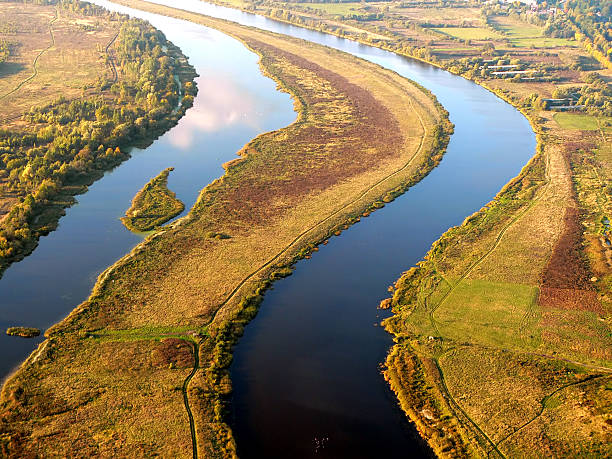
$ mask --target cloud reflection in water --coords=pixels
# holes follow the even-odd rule
[[[188,110],[180,125],[168,133],[168,141],[174,146],[184,150],[192,148],[198,137],[198,133],[206,133],[217,132],[241,124],[255,130],[260,130],[259,123],[261,116],[256,110],[257,105],[251,92],[246,88],[222,74],[215,74],[197,77],[196,81],[199,91],[193,107]]]

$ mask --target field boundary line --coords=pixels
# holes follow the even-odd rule
[[[604,375],[594,375],[596,376],[591,376],[581,381],[577,381],[572,383],[565,384],[544,396],[540,401],[541,406],[538,413],[531,419],[520,426],[518,428],[501,439],[496,443],[496,448],[498,446],[523,429],[540,417],[543,413],[546,407],[545,404],[552,396],[566,388],[578,385],[592,381],[601,378],[605,378],[610,376]],[[486,455],[489,457],[489,454]]]
[[[7,93],[1,96],[0,97],[0,101],[12,94],[19,90],[22,86],[26,84],[37,76],[39,72],[38,71],[37,64],[40,57],[46,52],[55,46],[56,42],[52,27],[53,23],[59,19],[58,10],[59,9],[55,8],[55,17],[50,21],[48,26],[52,41],[50,45],[46,48],[41,51],[34,59],[33,64],[34,73],[30,76],[18,84],[17,86]]]

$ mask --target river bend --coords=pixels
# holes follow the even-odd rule
[[[517,110],[478,85],[430,65],[352,41],[195,0],[181,0],[181,8],[304,39],[345,51],[400,73],[431,90],[450,113],[455,129],[443,161],[431,174],[405,194],[332,240],[310,259],[299,262],[292,277],[280,281],[267,293],[258,316],[249,324],[237,346],[232,371],[234,387],[232,424],[241,457],[337,457],[428,456],[430,451],[405,420],[378,369],[393,341],[377,324],[387,314],[375,309],[379,301],[387,296],[387,287],[405,270],[416,263],[443,232],[486,204],[516,174],[535,152],[535,137],[527,121]],[[235,42],[223,49],[217,40],[231,40],[203,27],[176,21],[98,1],[100,5],[148,19],[185,52],[202,76],[215,82],[197,81],[200,89],[195,109],[189,110],[177,127],[96,184],[62,220],[58,231],[43,240],[33,255],[10,269],[0,283],[1,296],[13,286],[21,288],[10,309],[3,306],[0,325],[23,318],[28,325],[49,326],[85,297],[97,273],[135,244],[139,238],[113,227],[88,237],[88,229],[103,227],[122,213],[135,191],[151,176],[171,165],[177,168],[169,184],[190,207],[199,189],[220,174],[220,165],[257,133],[286,125],[294,118],[287,95],[273,93],[273,83],[260,77],[254,57]],[[217,94],[227,67],[233,67],[242,76],[240,88],[255,101],[268,103],[262,113],[251,113],[247,108],[235,109],[243,117],[242,122],[230,122],[230,115],[214,130],[199,112],[211,101],[202,97],[214,90],[220,113],[228,113],[240,102],[232,99],[240,91]],[[194,148],[178,148],[170,139],[196,124]],[[40,277],[49,270],[37,268],[42,262],[69,271],[65,277]],[[34,295],[27,286],[35,285],[40,292],[50,284],[58,287],[53,295]],[[87,250],[65,251],[75,238],[83,238]],[[181,174],[175,160],[183,155],[188,170]],[[120,203],[111,210],[100,212],[109,199]],[[78,237],[73,233],[80,224],[86,230]],[[12,366],[28,352],[21,352],[10,363]],[[168,0],[154,0],[161,5],[176,6]],[[95,262],[84,265],[83,258],[95,257]],[[210,61],[208,52],[221,60]],[[127,188],[121,194],[114,188]]]

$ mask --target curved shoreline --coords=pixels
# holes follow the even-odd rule
[[[175,126],[190,106],[189,102],[192,95],[182,89],[188,83],[193,83],[196,73],[179,48],[170,43],[163,37],[158,37],[159,44],[166,42],[167,46],[163,54],[176,73],[175,77],[178,81],[178,89],[171,94],[177,98],[177,107],[162,119],[158,120],[145,113],[142,118],[144,128],[137,134],[134,122],[121,124],[133,130],[133,139],[127,139],[125,133],[116,133],[107,127],[109,131],[101,141],[100,147],[107,145],[113,154],[104,154],[104,149],[92,156],[92,152],[88,150],[89,155],[86,165],[74,171],[70,169],[77,158],[77,150],[85,143],[88,149],[90,140],[85,141],[83,136],[79,137],[70,144],[72,158],[62,159],[62,165],[67,167],[68,172],[59,169],[53,170],[29,188],[25,187],[16,195],[19,199],[2,218],[0,227],[4,241],[10,250],[3,248],[0,258],[0,280],[12,264],[23,260],[35,251],[41,238],[56,230],[67,210],[77,202],[75,196],[84,194],[88,188],[113,169],[131,157],[129,153],[119,149],[130,150],[135,147],[151,143]],[[33,105],[32,109],[43,110],[54,109],[78,101],[89,103],[94,96],[109,97],[107,87],[75,99],[59,99],[55,102],[41,106]],[[118,83],[118,74],[114,60],[109,53],[110,47],[115,43],[128,19],[124,16],[119,23],[119,29],[105,46],[104,51],[113,76],[111,83]],[[38,74],[37,62],[39,57],[56,45],[52,24],[60,18],[59,10],[60,6],[55,5],[55,18],[48,24],[53,43],[41,51],[34,61],[35,73],[10,92],[0,98],[10,95]],[[44,195],[38,192],[46,180],[51,180],[53,184],[52,190]],[[29,213],[25,221],[17,220],[9,220],[18,211]],[[129,109],[140,108],[133,98],[128,98],[125,107]],[[25,210],[21,202],[25,199],[32,199],[33,204]],[[110,103],[103,104],[106,109],[112,108],[117,101],[113,94]],[[46,127],[57,129],[58,121],[50,121]],[[53,147],[52,141],[43,142],[41,148]],[[10,232],[25,231],[27,235],[18,237]],[[120,122],[111,121],[111,126],[114,130]],[[151,55],[143,52],[140,56],[141,60]],[[18,117],[26,119],[28,114],[24,113]],[[80,114],[75,120],[84,121]],[[157,90],[156,97],[162,92]],[[14,229],[4,231],[8,227]]]
[[[72,322],[88,310],[87,306],[92,305],[98,296],[103,294],[106,286],[116,272],[123,266],[144,250],[169,231],[172,231],[184,225],[194,218],[194,210],[203,205],[202,198],[206,195],[206,191],[224,179],[218,179],[203,190],[192,210],[187,216],[170,225],[167,229],[163,230],[144,241],[136,247],[128,254],[100,275],[89,299],[74,310],[70,314],[65,320],[48,330],[46,334],[50,340],[61,339],[70,327],[65,327],[68,323]],[[384,205],[381,200],[390,192],[400,194],[408,184],[412,184],[414,179],[411,174],[409,179],[402,177],[396,177],[400,172],[405,170],[415,157],[423,155],[422,148],[423,143],[426,138],[428,143],[431,143],[432,139],[424,133],[418,138],[421,145],[408,161],[408,164],[403,164],[400,170],[393,171],[390,175],[383,178],[369,187],[367,191],[363,191],[359,197],[347,204],[341,209],[336,211],[331,215],[324,219],[323,221],[334,220],[336,215],[353,206],[377,187],[381,184],[392,179],[393,183],[386,186],[384,190],[380,191],[375,191],[373,197],[369,198],[367,202],[356,206],[353,216],[346,220],[346,216],[338,216],[338,222],[334,221],[327,230],[322,232],[322,240],[328,237],[339,229],[343,227],[348,223],[353,223],[360,218],[356,217],[362,213],[371,211]],[[292,250],[301,252],[296,256],[299,258],[306,256],[316,240],[311,237],[309,241],[304,242],[301,246]],[[431,162],[430,153],[428,150],[426,157],[420,161],[425,161],[425,168],[419,171],[420,174],[426,174],[437,162],[440,158]],[[436,139],[436,149],[443,149],[448,139],[443,132],[440,139]],[[259,141],[261,137],[270,135],[270,133],[260,135],[250,142],[243,150],[246,151],[250,145]],[[40,356],[42,349],[46,349],[49,342],[48,339],[40,348],[37,355]],[[421,96],[427,99],[431,98],[431,94],[426,94],[421,91]],[[440,112],[439,106],[437,116],[444,120],[444,113]],[[240,162],[232,164],[228,170],[241,163]],[[252,290],[259,290],[259,286],[255,286]],[[222,322],[219,328],[224,328],[224,322]],[[239,308],[238,313],[242,313],[243,309]],[[415,91],[419,92],[419,90],[415,85]],[[375,68],[381,68],[370,63]],[[192,381],[186,380],[187,385]],[[423,106],[418,110],[424,110]],[[314,226],[316,228],[320,223]],[[291,262],[298,258],[294,258]],[[237,313],[235,309],[233,313]],[[7,384],[11,384],[10,380]]]
[[[554,147],[555,143],[563,140],[558,129],[544,126],[544,121],[536,118],[537,110],[525,108],[518,100],[518,98],[507,91],[493,88],[485,81],[476,78],[472,78],[446,68],[438,62],[432,62],[425,59],[397,52],[390,47],[382,46],[357,39],[349,38],[349,39],[414,59],[419,60],[448,71],[467,80],[472,81],[511,105],[527,119],[537,138],[536,153],[527,163],[517,177],[509,181],[493,198],[493,202],[505,199],[510,193],[510,189],[520,177],[535,172],[543,164],[547,176],[550,172],[550,161],[552,157],[558,164],[560,153]],[[540,356],[553,359],[558,362],[566,362],[579,365],[583,368],[597,371],[610,372],[610,367],[581,362],[577,359],[557,358],[549,354],[525,353],[534,356]],[[272,20],[294,25],[303,28],[322,32],[319,29],[265,15],[261,15]],[[535,194],[539,196],[548,181],[538,181],[533,189]],[[489,210],[487,205],[486,207],[466,218],[464,224]],[[498,237],[498,243],[493,246],[492,250],[496,248],[506,232],[502,232]],[[444,386],[444,376],[436,359],[442,384]],[[477,423],[474,428],[488,439],[487,435],[483,433]],[[493,449],[503,456],[502,452],[498,450],[497,443],[492,443]],[[528,209],[537,204],[537,199],[530,202]],[[323,33],[347,38],[341,35],[323,31]],[[525,211],[516,217],[515,222],[520,219]],[[451,393],[446,390],[448,398],[452,399]],[[419,417],[410,416],[414,421]],[[404,338],[398,335],[398,341]],[[439,450],[444,451],[445,445]],[[458,409],[462,410],[461,406],[457,405]],[[558,179],[555,186],[559,186]],[[569,206],[576,205],[569,202]],[[466,418],[471,421],[466,413]],[[470,443],[469,438],[465,443]],[[253,12],[247,11],[250,15]],[[546,133],[547,128],[550,132]]]

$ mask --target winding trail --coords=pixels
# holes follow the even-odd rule
[[[118,74],[114,60],[109,51],[111,47],[116,40],[120,32],[119,30],[105,47],[105,52],[108,58],[108,63],[110,64],[113,75],[113,83],[118,82]],[[13,93],[36,76],[37,76],[38,72],[36,65],[38,58],[45,52],[55,45],[55,41],[53,33],[50,27],[50,32],[53,39],[53,44],[41,52],[36,58],[34,62],[35,73],[27,79],[21,82],[16,88],[0,97],[1,100]],[[13,121],[19,119],[24,115],[19,114],[2,120],[2,123]],[[66,101],[71,102],[82,99],[82,97],[74,97]],[[50,25],[58,19],[56,9],[56,16],[50,23]]]
[[[199,353],[201,340],[197,342],[192,342],[194,357],[194,365],[192,370],[185,380],[182,387],[184,403],[187,413],[189,421],[192,443],[193,459],[198,459],[197,438],[194,417],[189,403],[188,390],[189,383],[195,375],[199,368]]]
[[[52,42],[49,46],[41,51],[35,58],[33,62],[33,67],[34,71],[32,75],[21,82],[17,86],[7,93],[0,96],[0,101],[19,90],[23,86],[33,79],[39,74],[37,64],[40,57],[46,52],[55,46],[56,42],[52,27],[53,23],[59,19],[58,12],[57,8],[55,8],[55,17],[50,21],[49,26],[49,34],[50,32]]]
[[[515,430],[500,440],[495,444],[496,448],[501,444],[520,431],[529,425],[537,419],[543,414],[545,408],[546,402],[555,394],[566,388],[583,384],[598,379],[608,377],[603,375],[596,376],[592,376],[585,379],[584,380],[566,384],[556,389],[542,398],[541,402],[540,400],[541,406],[539,412],[531,419],[520,426]],[[487,455],[488,458],[490,456],[490,452]]]

